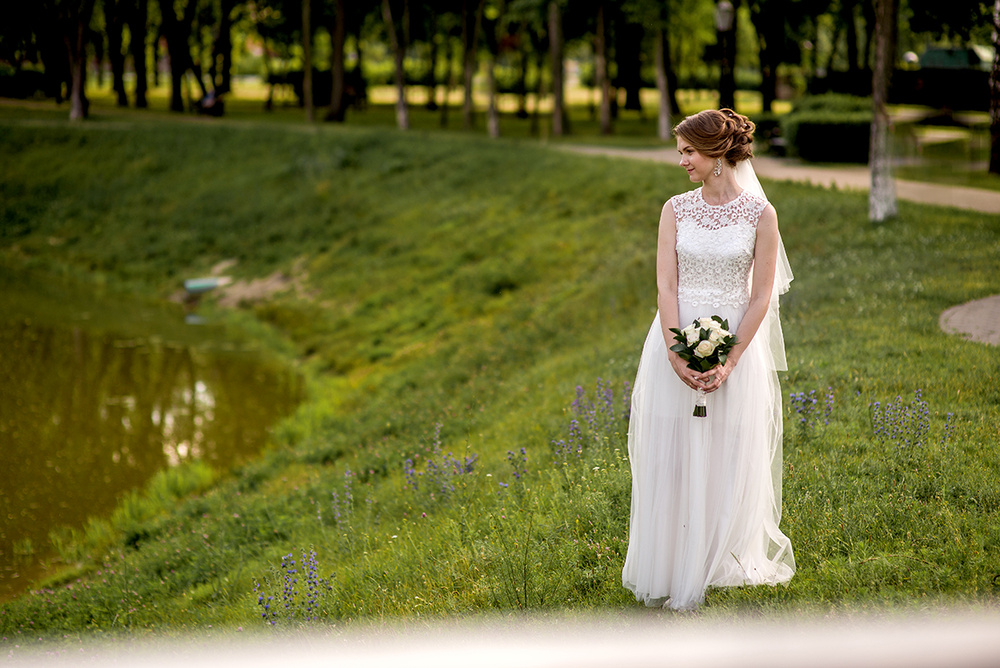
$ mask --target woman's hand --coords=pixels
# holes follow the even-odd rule
[[[697,374],[700,386],[707,394],[719,389],[731,373],[736,363],[730,358],[724,365],[720,365],[702,374]]]
[[[668,357],[675,373],[685,384],[695,390],[704,389],[705,385],[701,378],[708,375],[689,368],[686,362],[682,359],[674,352],[670,350]]]
[[[723,365],[717,366],[707,372],[702,373],[689,368],[686,362],[675,353],[671,351],[668,355],[674,371],[683,382],[694,390],[702,390],[708,394],[720,388],[736,366],[735,361],[731,358]]]

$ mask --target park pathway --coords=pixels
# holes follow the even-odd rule
[[[762,156],[754,158],[754,167],[759,176],[766,179],[809,183],[824,187],[834,187],[844,190],[868,190],[870,185],[870,173],[867,166],[828,167],[811,165],[792,159]],[[1000,214],[1000,192],[973,188],[908,181],[896,179],[897,198],[919,203],[952,207],[989,214]],[[1000,294],[955,306],[940,314],[939,325],[943,331],[994,346],[1000,345]],[[673,163],[679,159],[673,148],[635,149],[567,145],[559,148],[578,153]]]
[[[753,160],[756,173],[762,178],[780,181],[803,182],[825,187],[836,187],[843,190],[868,190],[870,185],[870,173],[867,166],[853,166],[837,167],[815,166],[794,159],[760,156]],[[1000,192],[974,188],[909,181],[896,179],[897,195],[899,199],[925,204],[946,206],[992,214],[1000,214]],[[677,154],[673,148],[638,149],[563,145],[561,149],[586,154],[610,156],[669,163],[677,163]]]

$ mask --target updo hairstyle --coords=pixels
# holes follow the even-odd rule
[[[735,167],[736,163],[753,157],[752,143],[755,124],[748,118],[729,109],[725,108],[720,110],[709,109],[687,117],[673,129],[674,135],[682,138],[701,154],[711,158],[724,158],[731,167]]]

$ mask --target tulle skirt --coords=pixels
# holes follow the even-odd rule
[[[697,393],[679,380],[668,361],[668,350],[657,314],[647,335],[633,390],[628,446],[632,475],[632,493],[628,551],[623,571],[623,584],[648,606],[688,609],[700,604],[708,587],[785,583],[791,578],[795,569],[791,543],[778,527],[780,516],[782,409],[777,375],[759,338],[754,339],[722,387],[707,396],[707,417],[692,417]],[[746,307],[696,308],[680,303],[679,313],[681,327],[702,316],[721,315],[736,329]]]

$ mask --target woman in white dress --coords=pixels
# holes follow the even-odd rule
[[[690,610],[701,603],[708,587],[787,583],[795,569],[790,541],[780,530],[782,408],[776,371],[785,368],[776,296],[786,290],[791,277],[778,230],[776,211],[766,200],[750,164],[754,124],[744,116],[726,110],[708,110],[685,119],[675,129],[681,165],[701,187],[670,198],[661,211],[657,247],[658,312],[646,338],[633,390],[628,445],[632,474],[632,494],[628,550],[623,571],[623,584],[648,606]],[[706,373],[694,372],[669,348],[675,342],[669,328],[682,328],[700,317],[715,315],[727,319],[738,339],[725,364]],[[707,394],[707,417],[692,416],[699,388]]]

